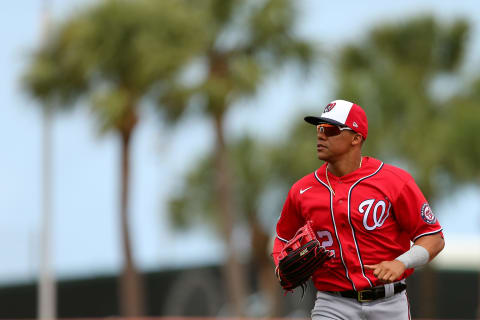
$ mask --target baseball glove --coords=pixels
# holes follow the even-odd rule
[[[316,269],[320,267],[325,262],[333,257],[333,251],[327,250],[318,241],[309,221],[304,226],[299,229],[291,240],[286,243],[279,256],[279,262],[276,268],[276,274],[284,290],[291,291],[300,285],[305,290],[306,283]]]

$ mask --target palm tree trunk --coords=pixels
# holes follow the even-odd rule
[[[135,265],[132,252],[129,228],[128,211],[129,206],[130,164],[130,140],[133,132],[133,128],[125,130],[121,133],[122,142],[121,157],[121,220],[122,242],[124,257],[124,265],[120,279],[120,307],[120,311],[123,316],[127,317],[140,316],[144,315],[145,308],[144,303],[144,299],[143,284]]]
[[[227,250],[227,259],[224,271],[225,282],[231,306],[235,316],[245,316],[244,307],[245,309],[246,284],[244,271],[240,263],[233,237],[235,218],[232,202],[232,182],[230,178],[230,173],[228,165],[227,153],[224,139],[222,114],[214,116],[216,136],[217,139],[215,157],[217,171],[216,178],[216,191],[217,201],[219,208],[219,213]]]

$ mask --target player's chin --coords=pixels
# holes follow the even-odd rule
[[[320,160],[327,161],[329,157],[328,156],[326,153],[324,148],[318,149],[317,150],[317,158]]]

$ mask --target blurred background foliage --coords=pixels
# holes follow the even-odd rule
[[[256,96],[261,85],[274,77],[284,67],[293,65],[305,72],[316,67],[320,55],[329,57],[336,85],[332,97],[356,102],[366,109],[369,120],[369,134],[363,153],[408,168],[428,198],[434,201],[456,186],[466,183],[478,184],[480,151],[476,130],[480,121],[480,79],[468,79],[462,72],[470,31],[469,23],[460,19],[447,24],[430,16],[417,17],[399,24],[386,24],[373,29],[362,39],[345,45],[337,52],[320,51],[316,43],[300,38],[294,30],[299,20],[295,2],[284,0],[240,1],[233,0],[163,1],[139,0],[108,0],[95,3],[54,28],[46,42],[34,52],[23,79],[25,88],[47,110],[54,111],[74,108],[87,101],[101,132],[114,131],[124,146],[120,155],[122,184],[120,202],[125,263],[120,296],[124,315],[140,315],[145,313],[142,281],[133,261],[128,225],[130,153],[130,141],[139,120],[139,108],[151,107],[163,116],[158,118],[174,125],[186,110],[195,110],[199,117],[210,119],[215,135],[215,147],[211,154],[206,154],[186,176],[182,191],[171,199],[169,206],[171,219],[176,227],[192,227],[196,224],[208,223],[214,226],[225,243],[224,281],[229,299],[229,315],[246,316],[246,297],[254,291],[247,279],[247,271],[252,271],[266,309],[264,316],[283,316],[281,291],[275,279],[269,254],[273,229],[286,193],[293,182],[320,166],[315,154],[315,129],[298,116],[285,138],[274,143],[247,136],[228,141],[225,136],[225,117],[232,106]],[[249,242],[248,250],[242,252],[239,240]],[[329,101],[318,101],[318,114]]]
[[[131,246],[128,217],[130,185],[130,142],[138,121],[140,105],[146,100],[154,103],[148,103],[172,120],[181,115],[180,105],[171,100],[157,102],[175,91],[177,74],[204,46],[207,33],[205,21],[207,15],[183,1],[162,1],[158,2],[143,0],[139,1],[103,1],[76,14],[57,28],[33,57],[31,65],[24,75],[25,87],[48,111],[74,107],[79,99],[86,97],[102,132],[113,131],[119,136],[122,148],[119,156],[121,164],[121,178],[120,213],[122,224],[122,246],[124,253],[124,269],[119,285],[122,314],[129,316],[144,314],[143,284],[134,261]]]
[[[420,17],[404,23],[381,26],[373,30],[361,44],[350,44],[344,48],[338,60],[338,82],[337,95],[357,101],[360,105],[364,106],[369,117],[369,139],[364,151],[386,160],[404,164],[410,169],[427,198],[433,200],[442,186],[435,182],[435,175],[440,173],[455,174],[448,166],[443,165],[442,159],[448,157],[454,145],[448,145],[448,136],[459,127],[451,125],[450,117],[456,111],[450,100],[455,92],[445,96],[439,93],[444,88],[437,84],[442,79],[458,80],[460,76],[459,71],[463,61],[469,27],[465,21],[455,21],[451,25],[441,24],[430,17]]]

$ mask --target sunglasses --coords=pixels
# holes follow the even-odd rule
[[[329,137],[338,135],[344,130],[348,130],[353,131],[353,130],[347,127],[342,127],[330,124],[323,123],[316,126],[317,132],[317,133],[321,133],[325,134],[325,136]]]

